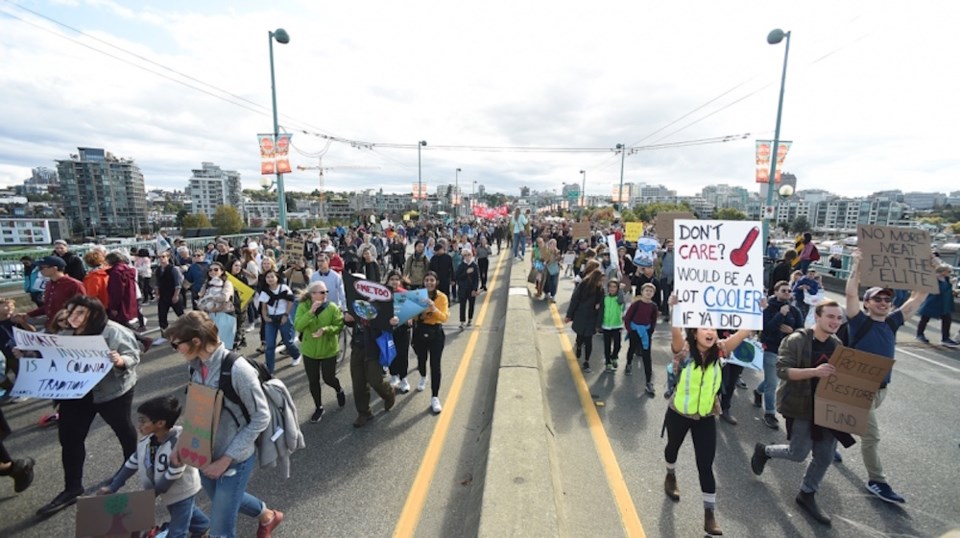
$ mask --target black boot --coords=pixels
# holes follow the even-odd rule
[[[825,525],[831,525],[831,517],[823,512],[820,509],[815,499],[815,493],[811,492],[805,492],[801,491],[796,498],[796,502],[810,514],[815,519],[819,522]]]

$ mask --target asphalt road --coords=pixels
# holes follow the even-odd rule
[[[904,506],[885,503],[865,490],[866,475],[858,445],[843,451],[844,463],[831,466],[817,499],[834,520],[832,528],[822,526],[801,511],[794,501],[806,464],[771,459],[761,477],[754,476],[748,466],[755,442],[785,443],[785,429],[771,430],[761,423],[762,410],[752,406],[752,389],[763,379],[760,372],[746,371],[743,376],[750,390],[738,390],[731,410],[740,423],[735,427],[719,421],[714,471],[718,484],[717,516],[725,536],[936,536],[960,526],[960,425],[956,418],[956,402],[960,402],[960,351],[920,344],[914,341],[915,320],[900,332],[893,382],[879,413],[882,436],[880,455],[891,485],[908,500]],[[558,448],[564,534],[572,536],[623,536],[627,526],[614,494],[617,480],[612,480],[591,429],[576,386],[582,382],[589,391],[588,405],[594,406],[603,426],[592,431],[608,440],[625,487],[648,536],[678,537],[702,535],[703,512],[691,438],[687,438],[677,462],[681,501],[675,504],[663,494],[665,438],[659,436],[667,403],[662,397],[669,342],[669,327],[659,323],[655,334],[653,359],[657,396],[651,399],[642,391],[646,380],[636,361],[632,377],[624,376],[626,342],[621,352],[620,369],[614,374],[603,373],[602,336],[596,336],[591,364],[593,372],[584,376],[578,367],[571,369],[573,333],[569,325],[559,330],[556,323],[565,313],[572,288],[572,280],[561,279],[556,315],[548,302],[533,300],[548,404]],[[939,326],[935,321],[927,330],[928,336],[938,336]]]
[[[286,382],[298,406],[307,448],[293,455],[291,478],[284,480],[276,469],[258,469],[247,489],[286,514],[285,520],[275,532],[276,536],[388,536],[401,527],[421,536],[476,536],[505,310],[510,265],[508,259],[498,267],[496,257],[491,259],[489,292],[478,297],[474,328],[458,331],[458,304],[453,304],[445,330],[447,335],[440,395],[445,410],[437,417],[430,412],[430,391],[398,395],[396,407],[386,414],[375,393],[372,408],[377,420],[361,429],[351,427],[355,417],[348,364],[344,362],[338,375],[347,393],[347,407],[338,410],[333,390],[324,385],[322,393],[326,413],[319,425],[306,422],[314,408],[301,367],[291,368],[289,357],[278,358],[278,376]],[[0,536],[46,537],[74,535],[74,506],[44,520],[34,516],[34,512],[63,489],[56,428],[39,429],[35,421],[50,409],[49,402],[33,400],[3,408],[14,433],[5,443],[14,457],[32,456],[38,461],[34,485],[20,496],[13,493],[11,482],[0,485]],[[188,372],[184,362],[164,344],[147,353],[140,367],[133,408],[146,399],[168,393],[183,395]],[[86,488],[110,476],[121,463],[121,451],[111,430],[98,418],[87,438]],[[240,536],[254,536],[257,524],[241,516],[238,529]],[[411,386],[419,380],[415,357],[411,350]],[[257,333],[249,333],[247,350],[252,354],[258,343]],[[155,309],[152,305],[145,312],[155,328]],[[202,491],[198,497],[205,508],[209,506]],[[128,482],[128,489],[137,487],[135,478]]]

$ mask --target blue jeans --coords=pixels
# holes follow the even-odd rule
[[[513,257],[521,257],[521,242],[523,237],[523,233],[522,232],[518,233],[513,233]],[[522,251],[525,253],[525,244]]]
[[[211,515],[209,537],[236,538],[236,524],[238,512],[250,517],[259,517],[266,507],[263,502],[245,491],[247,485],[257,460],[256,454],[244,461],[233,463],[223,475],[217,480],[211,479],[200,473],[202,487],[211,501]],[[235,474],[227,476],[231,471]]]
[[[777,353],[768,351],[764,351],[763,363],[764,379],[758,386],[756,390],[763,394],[764,410],[765,414],[775,414],[776,395],[776,391],[779,381],[776,372]]]
[[[293,340],[294,333],[293,326],[289,319],[284,325],[280,323],[281,316],[270,316],[269,320],[265,325],[266,348],[265,353],[265,364],[268,370],[273,374],[275,367],[275,357],[278,333],[282,339],[288,353],[294,360],[300,357],[300,353]]]
[[[551,275],[549,271],[544,271],[545,279],[544,291],[547,295],[552,297],[556,295],[559,273]]]
[[[210,521],[206,514],[195,504],[195,499],[195,495],[188,498],[178,501],[167,506],[168,513],[170,514],[170,521],[167,530],[167,538],[186,538],[189,533],[198,534],[203,534],[206,530],[210,528]]]

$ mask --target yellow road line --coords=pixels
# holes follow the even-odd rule
[[[585,378],[584,378],[565,329],[565,325],[555,304],[551,302],[550,309],[555,325],[560,331],[560,342],[572,376],[598,456],[619,513],[626,535],[632,537],[644,537],[645,533],[606,432],[598,413]]]
[[[420,519],[423,507],[446,440],[450,425],[456,409],[459,398],[480,334],[480,330],[474,330],[471,334],[451,386],[442,412],[439,417],[407,497],[393,533],[394,537],[406,537],[413,536]],[[482,304],[475,324],[478,329],[482,326],[500,271],[505,255],[501,250],[496,267],[490,281],[487,292]]]

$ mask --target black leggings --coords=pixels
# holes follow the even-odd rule
[[[679,450],[682,445],[688,431],[692,434],[695,454],[701,488],[702,493],[712,494],[716,493],[716,484],[712,468],[716,449],[716,418],[712,416],[696,420],[682,416],[671,408],[666,411],[665,423],[668,439],[664,452],[666,462],[671,465],[676,463]]]
[[[2,408],[0,408],[0,463],[5,463],[12,462],[13,460],[3,444],[2,440],[8,436],[12,431],[7,422],[3,413]]]
[[[427,371],[427,362],[429,357],[431,387],[432,397],[438,397],[441,380],[441,359],[445,343],[445,335],[440,325],[422,325],[414,328],[413,348],[418,358],[418,372],[425,378]],[[430,334],[428,338],[422,338],[424,333]]]
[[[111,427],[121,444],[124,461],[135,452],[137,441],[137,433],[131,419],[134,390],[130,389],[124,394],[110,401],[94,404],[92,394],[88,393],[85,397],[75,400],[58,400],[59,406],[58,436],[61,447],[61,456],[66,490],[77,490],[83,488],[83,467],[86,456],[85,441],[93,421],[97,414]]]
[[[621,348],[621,329],[603,329],[604,353],[607,364],[610,364],[612,360],[616,360],[618,358]]]
[[[474,310],[476,298],[468,291],[465,293],[461,294],[459,307],[460,315],[460,322],[464,323],[467,319],[472,320],[474,315]],[[469,306],[469,318],[465,317]]]
[[[939,317],[941,324],[941,339],[945,340],[950,338],[950,332],[952,320],[952,316],[949,314],[944,314]],[[921,316],[917,326],[917,336],[923,336],[928,322],[931,319],[930,316]]]
[[[583,355],[582,355],[584,362],[589,362],[592,351],[593,333],[586,335],[577,334],[575,344],[577,349],[583,349]]]
[[[486,290],[487,288],[487,283],[489,263],[489,259],[486,257],[482,258],[478,258],[477,261],[480,275],[481,289]]]
[[[397,354],[390,366],[389,370],[391,375],[395,375],[402,379],[406,378],[409,370],[410,330],[408,327],[404,326],[394,330],[393,336]]]
[[[632,364],[635,355],[639,354],[642,360],[646,381],[649,383],[653,382],[651,349],[644,349],[640,337],[635,331],[631,330],[629,334],[629,346],[627,354],[627,365]],[[649,346],[652,348],[652,341]],[[652,339],[652,334],[649,335]]]
[[[307,378],[310,392],[315,404],[316,409],[322,409],[321,394],[321,376],[323,382],[338,392],[342,392],[342,387],[340,382],[336,375],[336,367],[337,365],[336,356],[320,359],[315,359],[304,355],[303,365]]]

